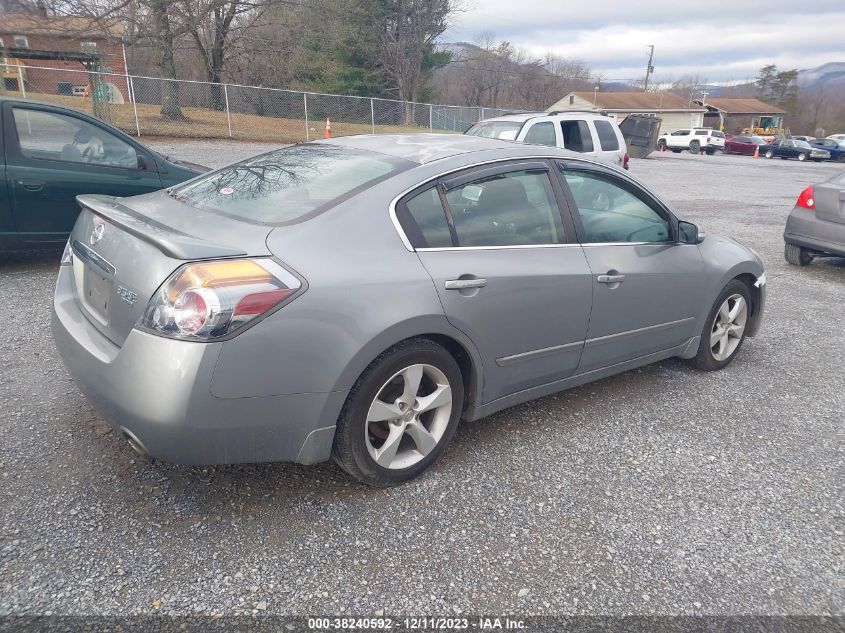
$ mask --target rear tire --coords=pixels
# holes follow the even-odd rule
[[[845,162],[845,153],[840,153],[836,159],[837,162]]]
[[[784,251],[785,258],[788,263],[801,267],[810,264],[813,258],[807,249],[798,246],[793,244],[786,243]]]
[[[797,157],[797,160],[800,161],[805,161],[807,157],[808,156],[804,153],[799,153]]]
[[[428,339],[416,338],[403,342],[384,352],[372,362],[355,383],[339,417],[332,452],[333,460],[355,478],[371,486],[386,487],[398,485],[420,475],[439,459],[454,436],[463,410],[464,389],[461,371],[456,361],[445,349]]]
[[[741,348],[746,336],[747,327],[752,308],[751,294],[747,285],[739,280],[733,280],[727,284],[714,303],[703,328],[697,355],[689,362],[702,371],[715,371],[723,368],[732,362]]]
[[[701,146],[699,141],[694,140],[690,143],[689,148],[689,152],[693,154],[699,154],[701,150]]]

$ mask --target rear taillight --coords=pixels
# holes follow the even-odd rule
[[[629,156],[627,152],[624,154],[623,161],[623,168],[628,170],[629,166]]]
[[[796,203],[796,206],[804,208],[811,210],[815,210],[814,191],[812,185],[804,189],[799,196]]]
[[[73,264],[73,253],[71,247],[71,243],[69,239],[63,251],[62,257],[60,261],[60,266],[67,266]]]
[[[144,329],[160,335],[190,340],[213,340],[233,334],[260,316],[275,308],[302,288],[299,279],[274,261],[263,259],[224,260],[201,262],[186,265],[177,270],[159,289],[149,303],[138,325]]]

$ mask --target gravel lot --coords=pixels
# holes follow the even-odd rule
[[[374,614],[532,613],[537,614],[843,614],[843,471],[845,262],[828,259],[801,270],[783,262],[782,227],[800,189],[843,169],[834,165],[667,153],[632,162],[632,171],[710,233],[730,234],[759,251],[766,265],[770,296],[763,329],[726,371],[705,375],[672,360],[504,411],[486,420],[463,425],[445,459],[422,479],[394,490],[373,490],[353,482],[331,463],[309,468],[283,464],[205,468],[182,467],[140,459],[95,414],[67,376],[50,341],[49,316],[57,254],[0,260],[0,291],[4,326],[0,332],[0,614],[191,614],[195,613]],[[152,144],[180,158],[219,165],[267,146],[201,142]]]

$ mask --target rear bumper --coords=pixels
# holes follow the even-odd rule
[[[179,341],[132,330],[121,347],[117,347],[96,330],[78,308],[72,292],[70,267],[61,267],[56,290],[52,319],[53,336],[60,355],[73,380],[99,413],[118,431],[135,439],[149,455],[168,461],[185,464],[217,464],[274,461],[320,462],[329,459],[336,420],[348,392],[308,393],[277,396],[220,399],[211,395],[210,384],[222,344]]]
[[[795,207],[788,217],[784,234],[784,239],[786,243],[821,252],[845,257],[845,224],[827,221],[819,218],[815,212],[801,207]]]

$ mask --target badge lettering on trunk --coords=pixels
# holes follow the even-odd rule
[[[131,306],[136,302],[137,298],[137,293],[133,292],[122,286],[118,284],[117,289],[117,293],[120,298],[126,303]]]
[[[89,238],[89,241],[92,246],[97,244],[102,238],[104,233],[104,224],[100,223],[95,225],[93,229]]]

